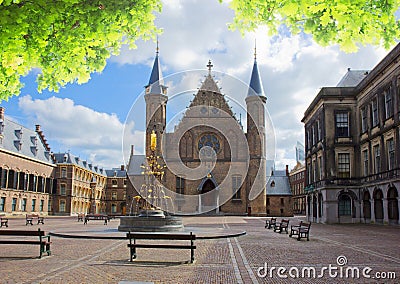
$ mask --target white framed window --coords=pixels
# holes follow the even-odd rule
[[[368,129],[368,122],[367,111],[367,107],[363,107],[361,110],[361,123],[362,133],[366,132]]]
[[[378,125],[379,123],[379,116],[378,101],[376,97],[372,102],[371,106],[372,112],[372,127],[374,127]]]
[[[362,150],[363,164],[363,172],[364,176],[368,176],[369,174],[369,169],[368,154],[368,150],[364,150],[363,152]]]
[[[395,154],[394,139],[392,138],[388,140],[387,141],[388,159],[388,170],[393,170],[395,167]]]
[[[179,194],[184,194],[185,184],[185,179],[182,177],[177,176],[176,179],[176,193]]]
[[[242,177],[238,175],[239,176],[232,176],[232,185],[233,195],[233,199],[241,199],[241,189],[240,189],[242,181]]]
[[[36,199],[32,199],[32,203],[31,206],[32,204],[31,208],[31,212],[35,212],[36,208]]]
[[[62,167],[61,170],[61,178],[66,178],[67,176],[67,168],[66,167]]]
[[[66,201],[64,200],[60,200],[59,207],[59,212],[65,212],[66,210]]]
[[[349,178],[350,176],[350,154],[348,153],[339,153],[338,156],[338,177],[341,178]]]
[[[374,173],[376,174],[380,172],[381,170],[381,166],[380,149],[380,145],[378,144],[373,147],[374,157]]]
[[[60,195],[65,196],[66,194],[66,184],[60,184]]]
[[[392,89],[390,86],[384,93],[385,103],[385,119],[387,119],[393,116],[393,106]]]
[[[335,114],[336,130],[336,137],[349,137],[349,114],[346,112],[340,112]]]

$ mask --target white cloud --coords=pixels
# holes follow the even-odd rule
[[[322,47],[313,42],[309,36],[301,35],[290,36],[285,33],[272,37],[268,37],[266,28],[262,27],[255,32],[241,36],[238,31],[229,31],[227,24],[233,21],[234,12],[228,8],[228,3],[211,0],[163,0],[163,12],[157,15],[156,25],[164,30],[160,38],[160,58],[164,76],[185,70],[204,69],[210,58],[214,66],[213,70],[227,73],[248,84],[253,64],[254,41],[257,37],[257,59],[265,91],[268,98],[267,106],[275,127],[276,141],[277,165],[282,166],[286,164],[294,165],[294,150],[297,140],[304,141],[304,127],[300,121],[305,111],[318,92],[320,87],[336,85],[349,67],[353,69],[372,69],[388,52],[380,48],[362,47],[358,53],[348,54],[339,51],[338,46]],[[100,113],[85,107],[75,105],[72,100],[51,98],[44,101],[23,97],[20,101],[21,108],[36,119],[52,136],[66,147],[81,147],[85,153],[94,153],[91,157],[112,163],[119,163],[117,151],[121,148],[121,141],[123,125],[114,114]],[[155,51],[155,43],[151,41],[138,41],[135,51],[124,47],[119,56],[112,57],[110,61],[121,64],[144,64],[152,67]],[[222,91],[242,102],[247,92],[230,94],[234,87],[223,85],[225,80],[221,80]],[[131,137],[127,140],[139,145],[143,142],[143,131],[137,128],[134,132],[127,132]],[[200,85],[197,78],[193,77],[186,83],[187,89],[196,89]],[[171,85],[170,92],[174,91],[175,86]],[[139,146],[137,152],[144,152]],[[129,142],[123,146],[129,148]]]
[[[107,168],[115,167],[123,163],[122,152],[122,138],[124,125],[119,120],[115,114],[102,113],[81,105],[76,105],[72,100],[67,98],[63,99],[54,97],[44,100],[37,99],[33,100],[29,95],[19,98],[19,106],[26,115],[36,122],[41,125],[43,130],[50,142],[50,145],[58,145],[59,149],[52,149],[56,152],[59,150],[64,151],[71,150],[72,154],[78,155],[94,163]],[[128,136],[132,144],[138,143],[143,136],[143,132],[135,132]],[[133,128],[133,125],[128,126]]]
[[[253,65],[254,41],[257,37],[257,59],[265,91],[268,98],[267,106],[274,124],[276,133],[277,157],[277,164],[282,165],[288,161],[293,165],[295,157],[294,150],[297,140],[304,142],[304,129],[301,119],[305,111],[322,86],[335,86],[346,72],[348,67],[355,69],[371,69],[388,53],[384,49],[367,46],[360,48],[358,53],[346,54],[341,52],[337,46],[322,47],[313,42],[310,36],[302,34],[291,36],[285,31],[275,37],[268,37],[266,28],[262,27],[253,33],[248,33],[243,36],[237,31],[229,31],[227,24],[233,21],[234,14],[226,2],[220,3],[214,0],[164,0],[163,12],[157,17],[156,24],[163,29],[163,33],[160,37],[160,57],[163,68],[164,75],[194,69],[204,69],[210,58],[214,65],[213,70],[224,72],[248,83]],[[139,63],[151,66],[155,52],[155,43],[151,41],[147,42],[139,41],[137,50],[130,50],[124,49],[118,57],[114,57],[110,60],[122,64],[135,64]],[[225,93],[231,90],[230,86],[224,86],[222,81],[219,85]],[[245,97],[246,93],[241,94],[227,94],[236,98],[241,95]],[[192,80],[193,89],[200,85]]]

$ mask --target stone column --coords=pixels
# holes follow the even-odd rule
[[[364,212],[364,200],[361,199],[360,208],[360,223],[365,223]]]
[[[361,221],[360,216],[361,216],[360,212],[361,214],[360,209],[360,203],[357,201],[355,201],[355,212],[356,210],[355,219],[359,222]]]
[[[389,224],[388,211],[388,199],[384,197],[383,200],[383,223],[385,224]]]
[[[373,197],[371,200],[370,198],[371,208],[371,222],[376,223],[375,214],[375,205]]]
[[[399,215],[398,223],[400,226],[400,211],[399,213],[400,209],[400,199],[398,196],[397,200],[398,204],[398,209],[397,207],[398,211],[398,217]]]

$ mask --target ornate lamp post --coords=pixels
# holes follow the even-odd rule
[[[92,181],[90,183],[90,190],[91,188],[90,197],[90,204],[89,213],[91,214],[95,214],[96,212],[96,202],[95,197],[96,185],[97,183],[95,178],[93,177]]]
[[[160,157],[156,155],[157,141],[157,136],[154,130],[153,130],[150,136],[150,147],[151,153],[147,158],[147,165],[141,165],[142,170],[143,168],[142,174],[145,175],[145,182],[140,189],[140,193],[147,201],[144,207],[144,214],[148,215],[149,211],[161,211],[159,214],[165,215],[163,213],[160,208],[162,199],[165,199],[165,196],[162,196],[164,192],[162,188],[161,182],[165,173],[164,169],[166,166],[162,164]],[[154,216],[153,212],[150,214]]]

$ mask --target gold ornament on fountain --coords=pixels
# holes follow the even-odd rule
[[[155,151],[157,146],[157,136],[154,130],[152,130],[152,133],[150,135],[150,147],[151,151]]]

